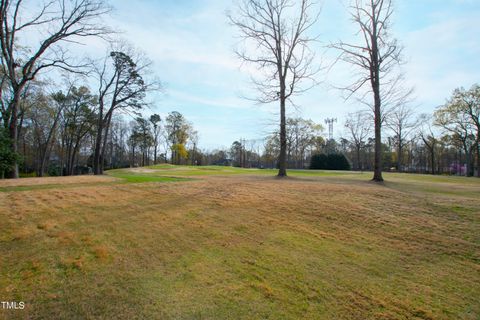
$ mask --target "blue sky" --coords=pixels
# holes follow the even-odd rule
[[[240,96],[251,93],[249,77],[252,68],[243,67],[232,51],[236,44],[236,30],[227,23],[225,12],[235,7],[230,0],[157,0],[139,0],[135,1],[117,0],[112,2],[115,9],[110,18],[110,23],[123,32],[122,37],[145,52],[154,63],[154,72],[164,84],[165,92],[150,98],[155,101],[153,109],[145,113],[156,112],[163,116],[174,110],[181,112],[191,121],[199,132],[201,147],[208,149],[227,147],[238,138],[254,139],[261,138],[273,130],[278,117],[277,105],[256,105]],[[408,85],[415,87],[417,112],[430,112],[444,101],[455,88],[460,86],[469,87],[480,80],[480,0],[397,0],[392,34],[404,45],[405,70]],[[289,107],[288,114],[309,118],[322,124],[326,117],[336,117],[340,122],[336,124],[335,137],[344,135],[343,120],[346,114],[358,108],[354,101],[343,101],[341,92],[332,89],[332,85],[349,84],[352,76],[347,66],[339,64],[328,72],[320,72],[318,78],[321,84],[296,99],[297,108]],[[323,0],[320,19],[313,32],[320,35],[320,43],[314,46],[317,53],[317,63],[329,64],[336,56],[336,52],[328,51],[321,46],[339,40],[351,39],[356,27],[350,22],[344,0]]]

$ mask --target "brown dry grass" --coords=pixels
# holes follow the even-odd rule
[[[480,203],[475,196],[421,191],[406,179],[385,186],[347,178],[329,177],[292,178],[281,180],[270,177],[240,176],[210,177],[179,183],[161,183],[93,185],[89,187],[0,193],[2,226],[0,240],[0,295],[4,300],[19,299],[27,302],[27,310],[7,315],[22,318],[90,318],[227,319],[477,319],[480,315],[480,306],[477,298],[480,294]],[[475,193],[479,184],[461,186]]]
[[[116,180],[115,178],[108,176],[69,176],[67,177],[54,177],[32,178],[12,179],[8,179],[0,180],[0,187],[9,187],[28,186],[51,185],[58,185],[81,184],[85,183],[92,184],[104,182],[112,182]]]

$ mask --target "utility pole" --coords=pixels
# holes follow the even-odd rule
[[[327,118],[326,120],[325,118],[325,123],[328,125],[329,133],[328,139],[331,140],[333,139],[333,124],[338,121],[337,120],[336,118]]]

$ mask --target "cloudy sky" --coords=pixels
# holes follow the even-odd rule
[[[240,97],[250,91],[249,72],[234,55],[233,50],[237,44],[236,30],[228,24],[225,11],[235,9],[232,0],[116,0],[111,2],[115,9],[110,18],[110,23],[123,32],[122,37],[145,52],[154,63],[154,71],[164,84],[165,92],[154,97],[154,108],[147,113],[155,112],[164,116],[170,111],[176,110],[184,114],[194,125],[199,132],[201,147],[209,149],[230,145],[233,141],[240,138],[251,139],[261,138],[270,132],[278,116],[277,105],[257,105]],[[415,86],[417,112],[430,112],[445,101],[454,88],[461,86],[469,87],[480,79],[480,0],[402,0],[397,2],[392,33],[404,46],[404,70],[409,85]],[[323,83],[295,99],[298,108],[290,107],[288,112],[321,123],[328,117],[335,117],[339,120],[335,128],[335,137],[343,135],[343,120],[346,114],[359,108],[354,102],[344,101],[340,92],[332,86],[349,84],[352,76],[347,66],[337,65],[328,72],[320,72],[317,79]],[[324,45],[339,40],[351,39],[356,30],[350,21],[344,0],[321,0],[321,13],[319,21],[312,32],[319,35],[320,42],[314,48],[317,53],[316,63],[327,65],[334,59],[337,53],[325,49]]]

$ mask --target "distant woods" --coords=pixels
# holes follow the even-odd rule
[[[432,114],[417,114],[409,105],[401,104],[388,110],[385,114],[383,130],[385,138],[381,145],[381,160],[380,164],[382,171],[471,176],[479,176],[480,112],[480,85],[475,84],[469,89],[460,88],[455,90],[450,98]],[[325,130],[320,124],[300,118],[287,118],[287,167],[293,169],[302,169],[309,168],[342,170],[349,168],[358,171],[373,171],[376,153],[371,111],[367,108],[347,115],[342,136],[337,139],[325,139]],[[242,167],[258,167],[277,168],[279,148],[278,133],[274,133],[263,140],[239,140],[234,142],[229,150],[217,151],[217,157],[223,153],[225,158],[232,159],[232,165]],[[226,161],[217,160],[220,165]]]
[[[21,175],[68,175],[89,173],[102,174],[104,169],[151,164],[171,157],[172,163],[186,163],[188,143],[192,140],[195,146],[198,138],[191,125],[178,113],[172,112],[165,120],[165,126],[157,113],[145,120],[141,114],[149,105],[148,94],[160,90],[160,84],[151,71],[151,62],[143,53],[121,40],[112,40],[114,32],[102,22],[111,9],[104,1],[96,0],[47,1],[40,3],[18,0],[13,1],[3,0],[0,4],[0,45],[1,49],[0,90],[1,95],[0,172],[2,177],[16,178]],[[88,59],[74,55],[73,47],[89,38],[100,38],[109,49],[104,57],[92,57]],[[35,31],[40,37],[36,46],[23,43]],[[163,135],[166,148],[161,156],[158,151]],[[57,84],[46,76],[51,76],[57,77]],[[127,121],[125,115],[133,120]]]
[[[326,71],[317,66],[313,46],[322,30],[316,30],[320,9],[317,2],[306,0],[238,0],[236,9],[228,17],[240,40],[236,53],[241,62],[253,65],[257,71],[252,79],[256,95],[250,99],[258,103],[278,103],[279,121],[272,133],[259,139],[247,139],[240,137],[230,145],[213,150],[202,149],[199,144],[200,134],[181,112],[168,110],[157,113],[153,111],[151,97],[162,91],[160,82],[152,71],[152,62],[140,50],[117,38],[116,34],[104,21],[111,8],[102,0],[37,1],[29,0],[0,0],[0,177],[15,178],[26,176],[101,174],[107,169],[153,165],[163,163],[198,165],[230,165],[242,167],[277,168],[279,177],[287,176],[287,169],[322,168],[374,171],[373,180],[383,181],[382,172],[387,171],[480,176],[480,86],[476,83],[470,89],[459,88],[432,114],[417,114],[414,105],[413,88],[408,87],[400,67],[402,48],[389,29],[394,12],[393,0],[352,0],[348,10],[357,31],[357,41],[330,43],[329,48],[337,53],[337,63],[345,63],[352,71],[351,79],[340,87],[345,99],[355,99],[359,109],[346,116],[341,137],[327,139],[319,118],[312,120],[290,115],[289,106],[295,105],[298,95],[315,89],[317,73]],[[104,55],[88,58],[80,56],[74,46],[92,39],[100,40],[108,49]],[[35,43],[31,33],[36,33]],[[332,110],[332,115],[342,111]]]
[[[19,139],[28,103],[24,101],[32,94],[34,84],[44,72],[52,69],[63,70],[67,72],[79,72],[85,67],[85,63],[71,59],[66,44],[90,37],[103,37],[112,32],[101,23],[101,17],[111,10],[104,2],[95,0],[71,1],[54,1],[44,2],[39,8],[30,2],[19,0],[1,0],[0,5],[0,28],[1,68],[0,73],[1,107],[2,123],[8,135],[11,153],[18,155]],[[19,175],[19,156],[15,156],[11,162],[11,169],[6,172],[8,176],[16,179]],[[29,47],[19,41],[28,37],[34,32],[41,37],[36,46]],[[49,133],[45,133],[45,140],[52,138]],[[37,12],[28,12],[27,7]]]

